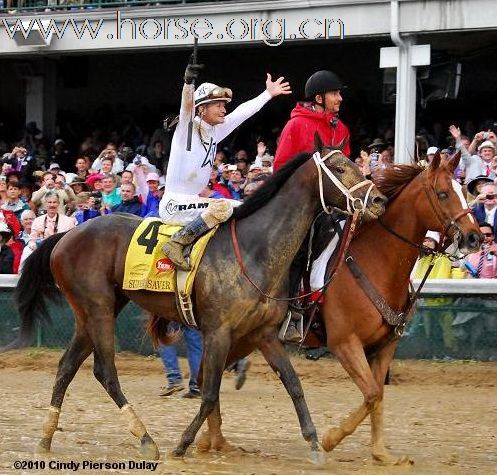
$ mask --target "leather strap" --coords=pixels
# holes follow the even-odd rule
[[[339,258],[335,262],[330,274],[329,279],[325,281],[324,285],[320,288],[314,291],[299,296],[286,298],[278,298],[269,295],[258,286],[250,277],[247,272],[239,246],[236,230],[236,220],[232,219],[230,223],[231,238],[235,254],[236,259],[243,275],[256,290],[267,299],[278,301],[290,302],[293,301],[308,297],[316,292],[323,292],[331,282],[337,270],[343,261],[343,258],[355,231],[361,213],[357,209],[351,218],[347,219],[347,232],[341,242]]]

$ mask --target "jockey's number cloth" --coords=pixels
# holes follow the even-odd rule
[[[123,286],[123,290],[146,290],[158,292],[176,292],[175,265],[162,253],[162,247],[181,226],[166,225],[154,218],[146,218],[138,227],[132,237],[126,256]],[[187,277],[185,290],[190,294],[192,289],[195,275],[208,242],[217,229],[217,226],[194,243],[190,256],[190,264],[192,268]]]

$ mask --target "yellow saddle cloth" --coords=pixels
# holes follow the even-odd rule
[[[132,237],[126,256],[123,286],[123,290],[146,290],[160,292],[176,292],[176,272],[174,264],[162,253],[162,247],[181,226],[166,225],[156,218],[146,218],[138,227]],[[195,275],[208,242],[218,228],[216,227],[196,241],[190,255],[190,264],[192,268],[187,277],[184,292],[190,295]]]

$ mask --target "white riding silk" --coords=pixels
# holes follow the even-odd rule
[[[224,123],[212,126],[202,121],[198,116],[194,119],[192,135],[191,151],[186,150],[188,131],[188,126],[193,108],[193,85],[185,84],[183,88],[180,115],[179,121],[172,140],[170,157],[166,176],[165,193],[159,205],[159,215],[166,224],[185,225],[200,215],[209,226],[217,224],[227,219],[231,216],[233,206],[237,206],[239,202],[233,200],[202,198],[198,196],[208,183],[216,152],[217,144],[242,123],[261,109],[271,98],[269,92],[265,91],[253,99],[242,104],[224,118]],[[218,208],[223,207],[227,210],[221,212]],[[214,204],[224,201],[224,205]]]

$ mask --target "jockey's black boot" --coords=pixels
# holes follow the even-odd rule
[[[298,296],[300,290],[302,275],[305,269],[307,256],[307,244],[303,244],[297,253],[290,267],[289,284],[289,297],[294,298]],[[302,335],[297,327],[298,324],[302,326],[302,315],[295,310],[289,310],[290,314],[290,319],[281,339],[283,342],[294,343],[300,343],[302,339]]]
[[[196,219],[186,225],[180,230],[171,236],[170,241],[165,244],[162,249],[165,255],[180,269],[184,271],[188,271],[192,269],[183,256],[184,247],[194,242],[198,238],[206,233],[210,229],[200,215]]]

